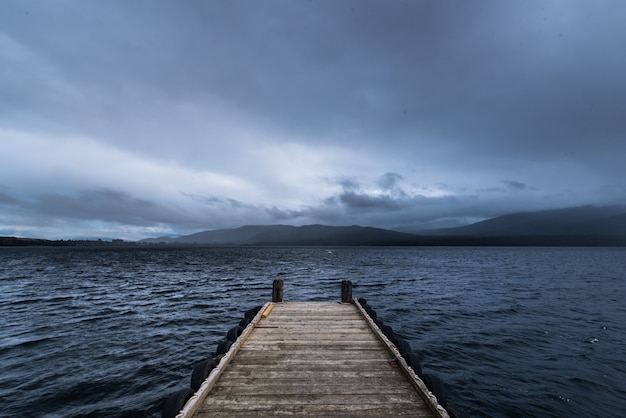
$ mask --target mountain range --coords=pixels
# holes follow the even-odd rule
[[[614,206],[604,207],[582,206],[571,208],[518,213],[501,216],[465,226],[416,232],[421,234],[436,235],[475,236],[498,236],[561,235],[570,236],[626,235],[626,206]]]
[[[315,245],[323,246],[362,245],[526,245],[593,246],[626,246],[626,206],[597,207],[593,206],[583,206],[571,208],[511,214],[490,219],[463,227],[405,232],[362,226],[336,226],[314,225],[301,226],[275,225],[251,225],[238,228],[205,231],[175,238],[165,237],[146,239],[142,243],[217,245]]]
[[[192,234],[176,238],[165,237],[145,240],[142,242],[219,245],[340,245],[413,245],[418,235],[371,227],[353,226],[336,226],[314,225],[301,226],[275,225],[250,225],[238,228],[207,231]]]

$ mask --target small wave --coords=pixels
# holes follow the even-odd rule
[[[42,345],[48,343],[54,342],[59,336],[50,336],[40,337],[26,336],[22,338],[16,337],[9,338],[5,338],[0,347],[0,354],[4,354],[9,352],[12,350],[17,350],[32,349]]]
[[[211,356],[216,344],[249,308],[263,303],[271,297],[271,278],[285,278],[285,300],[339,300],[339,280],[353,280],[353,295],[366,298],[386,323],[409,342],[427,369],[444,379],[452,401],[473,416],[618,416],[624,407],[615,400],[623,399],[624,361],[614,355],[624,344],[623,326],[610,313],[622,311],[623,281],[608,276],[604,286],[579,287],[571,272],[597,268],[601,280],[609,263],[597,253],[597,263],[578,263],[572,258],[558,259],[560,249],[550,250],[554,268],[547,269],[537,257],[543,253],[533,249],[406,249],[344,248],[335,250],[336,257],[319,257],[320,249],[215,249],[199,248],[178,250],[162,248],[153,250],[30,250],[31,258],[45,268],[38,275],[28,263],[13,265],[11,275],[24,277],[0,303],[3,324],[0,328],[0,355],[7,360],[0,381],[5,410],[15,411],[15,416],[28,416],[34,410],[48,417],[144,416],[157,417],[163,397],[187,384],[195,362]]]

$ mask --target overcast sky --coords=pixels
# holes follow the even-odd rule
[[[2,0],[0,10],[0,235],[51,238],[119,238],[131,240],[253,224],[313,224],[424,228],[471,222],[512,212],[587,205],[626,204],[626,0],[346,1],[342,0],[174,1]]]

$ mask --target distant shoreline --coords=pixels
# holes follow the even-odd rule
[[[416,236],[414,240],[391,241],[359,240],[309,240],[297,242],[284,242],[278,241],[258,242],[241,244],[235,243],[226,243],[153,242],[127,241],[117,239],[111,240],[54,240],[5,236],[0,238],[0,247],[113,247],[117,248],[130,247],[141,247],[145,248],[156,247],[170,248],[177,247],[315,247],[323,246],[340,247],[368,246],[377,247],[411,247],[415,246],[440,247],[470,246],[481,247],[527,247],[531,246],[538,247],[626,247],[626,238],[616,235],[581,236],[543,235],[489,237],[473,236]]]

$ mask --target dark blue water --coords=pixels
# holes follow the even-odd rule
[[[193,364],[210,356],[229,328],[238,323],[244,311],[269,300],[273,278],[285,280],[285,300],[340,300],[340,280],[353,280],[355,297],[365,297],[381,318],[406,339],[421,358],[424,372],[436,374],[445,382],[449,403],[476,416],[503,417],[619,417],[626,408],[626,248],[333,248],[331,253],[322,248],[0,248],[0,417],[92,417],[159,417],[162,400],[170,393],[188,386]]]

